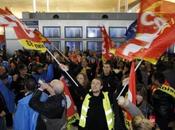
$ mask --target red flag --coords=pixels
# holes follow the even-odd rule
[[[75,122],[75,120],[79,117],[77,112],[75,104],[71,95],[69,91],[69,89],[65,80],[64,77],[59,78],[61,79],[61,80],[64,84],[64,92],[66,97],[67,105],[67,114],[68,124],[70,124],[74,122]]]
[[[100,28],[102,29],[101,30],[103,39],[102,50],[102,54],[103,60],[105,60],[106,61],[111,59],[112,55],[111,51],[112,53],[112,49],[114,49],[114,43],[113,42],[109,36],[104,26]]]
[[[2,25],[6,26],[11,27],[13,28],[16,35],[16,37],[17,39],[24,48],[34,50],[38,50],[44,52],[46,51],[46,47],[44,46],[42,40],[41,42],[41,38],[34,34],[33,30],[30,29],[19,20],[16,16],[12,14],[13,13],[6,8],[5,10],[4,10],[0,8],[0,25]]]
[[[158,61],[159,57],[165,52],[167,48],[171,46],[175,41],[175,37],[172,36],[175,32],[175,13],[171,11],[172,12],[167,12],[166,7],[167,9],[169,4],[164,4],[167,3],[163,0],[142,0],[141,3],[141,10],[139,16],[137,30],[137,34],[135,38],[131,40],[119,47],[116,51],[116,55],[121,56],[121,57],[131,61],[131,60],[136,59],[142,59],[150,62],[154,64]],[[161,7],[165,7],[166,6],[164,13]],[[174,7],[175,9],[175,3],[174,5],[173,3]],[[172,4],[171,7],[172,9]]]
[[[43,36],[39,30],[36,29],[33,31],[36,36],[40,38],[40,42],[41,40],[42,42],[51,44],[49,40],[44,36]]]
[[[4,35],[0,35],[0,44],[5,42],[5,36]]]
[[[129,81],[129,87],[127,96],[128,100],[129,100],[134,104],[136,104],[136,86],[135,71],[135,64],[136,63],[132,62],[130,70]],[[126,111],[125,112],[125,124],[128,129],[132,128],[131,121],[132,121],[132,117],[131,114]]]
[[[132,62],[130,70],[129,81],[128,97],[128,98],[132,103],[136,104],[136,86],[135,71],[135,64],[136,63]]]

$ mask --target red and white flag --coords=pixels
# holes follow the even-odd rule
[[[154,64],[156,64],[159,58],[167,49],[169,47],[175,42],[175,37],[173,36],[175,33],[175,12],[174,10],[170,11],[171,10],[165,9],[173,6],[175,9],[175,4],[172,4],[172,5],[164,0],[141,0],[139,17],[138,19],[137,34],[135,38],[128,41],[127,42],[116,49],[116,55],[117,55],[130,61],[134,60],[135,59],[142,59],[150,62]]]
[[[22,46],[27,49],[32,50],[36,50],[44,52],[46,51],[46,48],[41,40],[41,38],[34,34],[36,33],[32,32],[34,31],[30,29],[24,24],[14,15],[13,14],[8,8],[2,9],[0,7],[0,25],[7,27],[9,27],[13,28],[14,31],[17,39]]]

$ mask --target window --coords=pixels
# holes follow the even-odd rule
[[[61,42],[59,41],[51,41],[51,44],[47,43],[45,43],[45,46],[50,50],[58,50],[56,49],[60,50],[61,48]]]
[[[43,27],[43,34],[45,37],[52,38],[60,38],[61,32],[60,27],[56,26],[54,27],[52,26],[46,27],[47,26]]]
[[[69,49],[69,51],[74,51],[78,50],[83,51],[83,42],[81,41],[66,41],[66,47],[70,48]]]
[[[174,44],[170,46],[167,50],[169,54],[171,54],[175,53],[175,45]]]
[[[68,38],[82,38],[82,27],[65,27],[65,37]]]
[[[100,41],[88,41],[87,44],[87,49],[89,50],[96,51],[96,52],[101,54],[102,50],[102,42]]]
[[[124,42],[118,41],[114,41],[115,45],[116,48],[120,47],[120,45]]]
[[[109,33],[110,37],[115,38],[121,38],[125,37],[126,32],[127,28],[125,27],[109,27]]]
[[[102,37],[102,33],[101,32],[100,27],[87,27],[87,37],[90,38],[101,38]]]

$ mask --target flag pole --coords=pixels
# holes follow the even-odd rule
[[[125,89],[128,84],[128,83],[129,82],[125,83],[123,88],[120,92],[116,99],[117,101],[118,99],[121,95]],[[143,61],[142,59],[137,65],[135,68],[135,72],[137,70]]]
[[[60,52],[58,48],[53,44],[53,47],[57,50],[59,54],[61,54],[64,58],[65,59],[69,62],[71,61],[61,52]]]
[[[78,85],[70,75],[65,69],[60,67],[67,75],[73,82],[78,88],[79,86]],[[47,52],[52,56],[59,66],[61,66],[61,64],[54,56],[46,47]]]

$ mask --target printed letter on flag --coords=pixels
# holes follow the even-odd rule
[[[139,14],[137,30],[137,34],[135,38],[128,41],[117,49],[116,51],[116,55],[117,55],[128,60],[138,59],[142,59],[150,62],[154,64],[156,64],[159,58],[167,49],[169,47],[175,42],[175,37],[173,37],[173,34],[175,34],[175,26],[174,22],[175,16],[174,10],[168,11],[167,11],[169,7],[174,7],[175,9],[175,4],[164,0],[141,0],[140,14]]]

